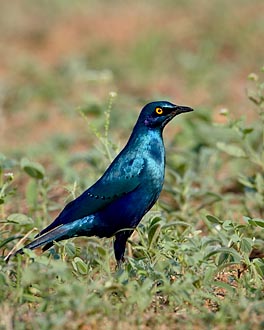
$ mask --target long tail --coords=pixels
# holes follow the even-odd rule
[[[36,248],[44,245],[43,250],[46,250],[52,246],[54,241],[58,241],[66,239],[70,237],[68,233],[69,229],[69,226],[65,225],[61,225],[40,236],[36,237],[33,241],[26,245],[22,248],[18,250],[14,253],[10,255],[5,259],[8,263],[9,258],[18,254],[24,254],[23,250],[26,249],[34,249]]]
[[[44,233],[39,236],[36,236],[34,240],[30,243],[25,246],[14,253],[11,252],[5,259],[7,262],[13,256],[19,254],[23,254],[23,249],[34,249],[38,247],[43,246],[43,251],[47,250],[52,246],[54,241],[59,241],[73,237],[82,236],[91,236],[98,233],[94,230],[95,226],[95,219],[94,215],[92,215],[87,217],[83,218],[64,224],[59,225],[56,227]]]

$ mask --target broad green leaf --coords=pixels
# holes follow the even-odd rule
[[[246,253],[250,253],[252,249],[252,240],[247,238],[242,238],[240,243],[240,247],[241,251]]]
[[[72,257],[76,255],[76,249],[75,244],[71,243],[72,242],[67,242],[65,245],[65,251],[68,256]]]
[[[205,256],[204,259],[209,259],[210,257],[219,253],[224,253],[232,256],[233,257],[235,262],[239,262],[241,261],[241,257],[237,251],[235,249],[231,248],[221,247],[222,248],[218,248],[212,251]]]
[[[222,142],[219,142],[216,144],[219,149],[223,151],[232,156],[237,157],[247,157],[247,156],[243,149],[235,145],[231,144],[227,144]]]
[[[45,170],[43,166],[41,164],[34,162],[31,161],[26,158],[23,158],[21,161],[21,168],[30,176],[36,179],[43,179],[45,175]]]
[[[244,128],[243,131],[244,136],[245,135],[249,134],[255,130],[252,128]]]
[[[258,218],[252,218],[244,216],[243,218],[247,223],[256,227],[258,227],[256,226],[260,227],[264,228],[264,219]]]
[[[221,253],[220,252],[217,263],[218,266],[222,265],[228,261],[229,261],[230,257],[230,254],[225,252]]]
[[[16,213],[12,213],[14,214],[10,214],[7,218],[8,222],[16,223],[17,224],[24,225],[33,224],[33,219],[24,214]]]
[[[108,255],[107,254],[106,250],[101,246],[99,246],[98,245],[97,250],[99,254],[99,255],[104,256]]]
[[[240,175],[238,179],[239,182],[244,186],[252,189],[255,188],[254,180],[252,180],[252,178],[242,175]]]
[[[148,232],[148,239],[149,247],[151,247],[153,243],[157,240],[160,230],[160,224],[158,223],[153,223]]]
[[[222,224],[222,220],[221,222],[220,219],[214,216],[210,215],[206,215],[207,220],[212,223],[218,224]]]
[[[80,273],[80,274],[85,275],[87,274],[88,268],[87,264],[80,258],[79,257],[75,257],[72,263],[74,269]]]
[[[263,279],[264,277],[264,263],[263,259],[262,259],[257,258],[253,260],[253,264],[255,265],[256,269],[260,276],[262,276]]]
[[[23,293],[23,299],[28,302],[40,302],[42,301],[41,297],[39,297],[35,295]]]
[[[258,226],[264,228],[264,219],[256,218],[252,218],[254,219],[250,219]]]

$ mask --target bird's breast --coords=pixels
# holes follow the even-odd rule
[[[150,191],[155,195],[154,198],[157,198],[162,188],[164,180],[165,164],[165,152],[163,143],[162,138],[156,137],[154,135],[150,141],[148,147],[146,150],[145,160],[147,165],[146,172],[146,183]]]

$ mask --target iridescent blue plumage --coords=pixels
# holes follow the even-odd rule
[[[178,106],[166,101],[148,103],[142,110],[127,144],[110,165],[101,178],[93,185],[78,197],[67,205],[58,216],[47,228],[43,229],[37,237],[24,248],[32,249],[44,245],[44,250],[52,246],[53,242],[76,236],[91,236],[108,237],[115,236],[114,248],[116,260],[119,264],[123,260],[126,242],[129,237],[142,218],[150,209],[159,197],[163,185],[165,166],[165,152],[162,135],[163,128],[173,117],[181,113],[192,111],[190,107]],[[16,252],[22,253],[22,249]]]

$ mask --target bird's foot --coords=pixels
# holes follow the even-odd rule
[[[125,261],[125,258],[123,257],[119,260],[117,260],[116,271],[123,269],[123,265]]]

